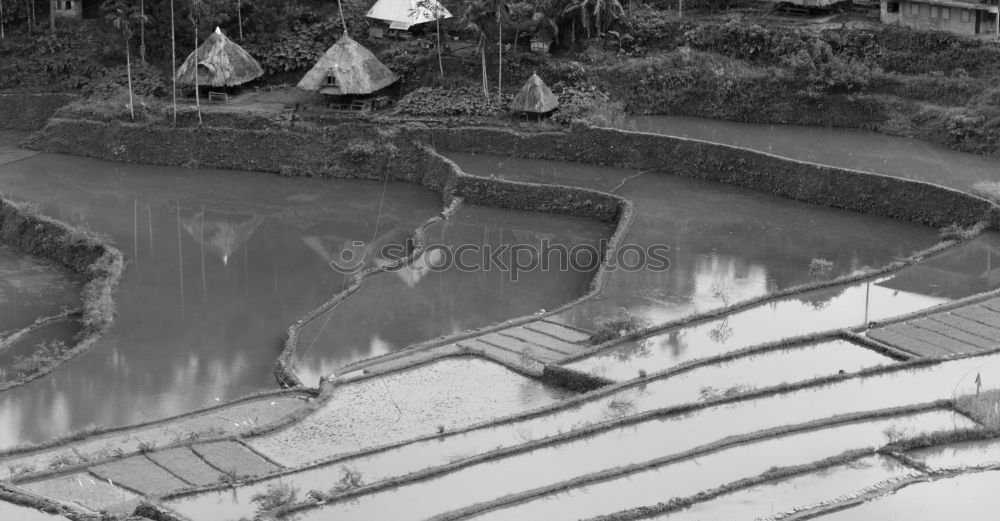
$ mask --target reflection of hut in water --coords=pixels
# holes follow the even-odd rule
[[[181,218],[180,222],[184,230],[207,250],[220,257],[224,265],[228,265],[229,258],[247,242],[264,220],[264,216],[256,215],[241,219],[236,216],[224,216],[207,217],[205,211],[201,210],[189,218]]]
[[[176,82],[186,85],[195,85],[197,80],[198,87],[210,90],[210,100],[212,92],[221,90],[226,97],[230,90],[253,80],[263,75],[263,70],[259,63],[248,52],[225,36],[219,27],[194,52],[189,55],[176,72]]]
[[[335,44],[328,49],[315,65],[298,83],[298,88],[309,91],[316,91],[328,97],[331,107],[344,110],[367,110],[380,107],[388,98],[372,98],[377,92],[393,84],[398,78],[392,71],[378,60],[370,51],[353,40],[345,33]]]
[[[411,230],[397,222],[370,242],[356,238],[348,238],[335,233],[323,233],[319,230],[313,230],[307,235],[303,235],[301,239],[305,245],[323,259],[325,263],[351,271],[356,268],[387,265],[408,254],[412,247]]]
[[[1000,255],[993,254],[1000,252],[1000,242],[990,236],[985,236],[951,250],[943,254],[908,267],[887,280],[879,281],[877,285],[894,290],[923,295],[956,299],[1000,288]]]
[[[509,106],[510,110],[515,113],[526,114],[533,114],[539,117],[549,114],[559,106],[558,100],[552,92],[537,74],[533,73],[514,98]]]

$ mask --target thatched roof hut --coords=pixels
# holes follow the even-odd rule
[[[352,39],[345,33],[335,44],[328,49],[315,65],[300,81],[297,85],[300,89],[334,95],[356,95],[371,94],[392,84],[399,78],[367,49]]]
[[[531,76],[513,99],[509,107],[512,111],[526,113],[544,114],[550,112],[558,107],[559,103],[557,98],[539,77],[534,72]]]
[[[176,72],[176,80],[182,84],[195,84],[195,74],[197,73],[198,84],[216,87],[239,86],[263,75],[263,68],[248,52],[225,36],[218,26],[214,32],[194,52],[189,55]]]

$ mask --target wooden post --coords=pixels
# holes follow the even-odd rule
[[[238,20],[239,34],[239,38],[242,42],[243,38],[242,22],[241,5],[241,1],[237,0]]]
[[[5,34],[3,18],[3,0],[0,0],[0,38],[5,38]]]

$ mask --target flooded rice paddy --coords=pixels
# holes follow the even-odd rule
[[[635,203],[635,219],[621,245],[637,245],[644,249],[658,243],[668,247],[669,270],[619,270],[612,272],[600,297],[562,313],[560,319],[586,328],[597,318],[612,316],[622,307],[656,324],[807,283],[831,279],[867,267],[879,267],[937,243],[935,230],[904,222],[797,202],[734,186],[650,172],[604,166],[455,153],[446,154],[469,174],[514,180],[572,185],[614,192]],[[814,258],[832,262],[828,270],[809,269]]]
[[[909,455],[934,470],[941,470],[1000,465],[1000,437],[991,440],[971,441],[910,451]]]
[[[842,497],[854,495],[866,487],[907,478],[918,473],[895,460],[884,456],[869,456],[845,464],[830,467],[813,472],[744,489],[695,505],[683,510],[651,518],[660,521],[724,521],[770,519],[806,506],[833,501]]]
[[[125,165],[59,155],[41,154],[0,167],[0,185],[8,197],[36,202],[47,215],[109,234],[130,263],[117,295],[119,312],[114,329],[87,353],[66,364],[43,382],[31,383],[0,396],[0,447],[48,439],[93,425],[116,426],[157,419],[273,387],[272,368],[290,324],[343,289],[351,275],[335,271],[329,262],[357,253],[369,265],[387,261],[378,256],[384,244],[404,245],[415,229],[442,210],[440,196],[413,184],[280,178],[270,174]],[[531,313],[578,298],[589,284],[591,273],[555,272],[521,285],[495,272],[489,280],[476,279],[479,273],[452,283],[450,271],[404,282],[391,273],[372,279],[378,291],[360,292],[334,310],[338,319],[320,322],[329,336],[305,347],[305,357],[322,365],[308,374],[314,376],[343,362],[363,359],[454,330],[463,330]],[[513,227],[507,228],[494,211],[467,207],[437,232],[448,241],[448,234],[483,237],[490,241],[525,240],[557,231],[578,240],[595,242],[608,234],[607,225],[580,218],[504,214]],[[469,290],[481,283],[496,295],[491,299]],[[472,217],[464,226],[463,211]],[[397,303],[395,312],[385,304]]]
[[[858,326],[920,310],[1000,287],[1000,276],[993,274],[993,253],[1000,252],[1000,234],[990,232],[970,242],[889,275],[871,280],[805,292],[793,296],[770,301],[717,318],[675,328],[638,340],[626,342],[608,351],[571,363],[568,367],[618,380],[636,377],[640,369],[650,373],[672,367],[687,361],[718,355],[754,345],[822,331]]]
[[[960,519],[968,521],[994,521],[1000,508],[1000,496],[996,492],[1000,486],[1000,471],[991,471],[916,483],[896,492],[860,505],[817,518],[823,521],[934,521],[945,519]]]
[[[792,425],[809,426],[813,422],[843,415],[935,401],[974,390],[972,369],[989,376],[1000,374],[1000,354],[942,363],[936,366],[852,379],[775,395],[717,405],[693,412],[612,426],[580,438],[556,440],[530,451],[501,456],[496,459],[455,470],[443,476],[373,493],[351,500],[323,507],[298,519],[383,519],[422,519],[507,495],[555,485],[580,476],[683,454],[716,441]],[[971,420],[948,412],[939,422],[926,420],[875,429],[878,439],[866,443],[878,445],[896,437],[909,437],[925,432],[946,432],[973,427]],[[371,467],[352,467],[354,461],[342,461],[338,465],[371,471]],[[453,446],[452,458],[461,459],[466,453]],[[332,487],[337,483],[321,484],[312,481],[310,488]],[[803,450],[818,450],[812,443],[803,443]],[[566,432],[577,427],[564,425]],[[774,458],[774,451],[762,451]],[[448,450],[446,437],[442,450]],[[433,502],[418,498],[435,498]]]
[[[81,282],[77,275],[63,266],[26,254],[10,245],[0,244],[0,344],[9,334],[32,324],[36,318],[53,316],[65,309],[80,307],[80,296]]]
[[[300,349],[293,361],[293,369],[301,379],[311,385],[346,363],[397,350],[410,344],[485,326],[497,322],[498,317],[513,318],[557,307],[587,292],[596,269],[596,262],[585,270],[559,271],[542,269],[536,255],[524,255],[516,261],[531,268],[516,274],[502,269],[497,262],[482,269],[446,268],[454,252],[464,245],[483,246],[482,252],[496,251],[505,246],[519,245],[541,253],[544,244],[587,246],[597,252],[599,241],[614,232],[610,226],[574,217],[514,212],[503,209],[465,206],[450,220],[432,225],[425,237],[428,253],[413,267],[369,279],[361,289],[342,304],[312,321],[300,334]],[[471,265],[479,263],[482,253],[472,252],[462,257]],[[509,266],[513,260],[509,252],[497,258]]]
[[[335,462],[243,487],[176,498],[168,506],[195,521],[235,519],[257,513],[252,497],[275,483],[289,483],[301,492],[371,484],[477,458],[446,473],[297,513],[286,519],[427,519],[517,493],[523,498],[475,517],[490,519],[581,519],[680,498],[789,466],[803,465],[907,437],[976,427],[968,417],[941,408],[863,417],[860,413],[949,399],[976,391],[975,377],[1000,378],[1000,355],[986,355],[758,397],[742,396],[755,390],[893,363],[891,359],[847,341],[829,339],[716,361],[552,410],[551,406],[574,395],[480,358],[450,357],[390,374],[335,384],[332,398],[302,420],[273,433],[244,440],[253,450],[288,468],[339,457]],[[111,235],[130,263],[118,295],[119,314],[115,328],[92,350],[43,380],[0,395],[0,447],[48,439],[91,425],[122,425],[169,416],[275,386],[270,372],[287,326],[344,288],[352,275],[337,260],[367,268],[392,262],[404,254],[414,231],[442,210],[441,196],[404,183],[284,179],[272,175],[123,165],[47,154],[21,153],[9,144],[17,135],[0,133],[0,188],[8,197],[35,202],[47,215]],[[586,329],[623,308],[658,324],[791,288],[877,268],[935,244],[937,231],[893,220],[802,204],[727,185],[618,168],[449,153],[469,174],[588,187],[613,192],[635,202],[636,218],[623,244],[666,246],[669,270],[613,270],[601,294],[550,319]],[[585,219],[467,206],[426,230],[428,243],[441,246],[405,269],[368,278],[359,290],[305,327],[291,368],[310,386],[347,365],[420,342],[559,307],[589,291],[594,269],[542,270],[536,257],[515,281],[503,270],[435,269],[448,263],[440,256],[463,245],[599,246],[613,227]],[[1000,287],[992,253],[1000,251],[1000,235],[990,234],[878,279],[810,291],[657,334],[572,363],[571,367],[619,381],[770,341],[872,322]],[[920,473],[884,456],[866,456],[846,464],[734,491],[661,519],[755,519],[834,499],[871,485]],[[877,164],[860,143],[844,165],[808,147],[787,146],[795,140],[781,129],[740,144],[792,157],[965,187],[986,174],[975,161],[948,155],[917,165]],[[95,467],[87,471],[22,485],[27,489],[94,509],[130,510],[139,496],[102,479]],[[212,427],[210,418],[192,418],[188,430],[152,429],[90,440],[72,448],[78,454],[104,454],[119,442],[134,449]],[[911,456],[935,469],[990,465],[995,441],[912,451]],[[941,481],[914,485],[851,510],[866,519],[884,519],[907,490],[923,486],[944,505],[958,498]],[[699,121],[635,119],[633,127],[672,134]],[[954,478],[968,495],[996,484],[993,473]],[[30,310],[19,296],[9,304],[31,322],[50,302]],[[729,400],[682,413],[649,412],[718,399]],[[75,329],[52,326],[29,338],[69,337]],[[18,253],[0,250],[0,270],[17,265]],[[260,411],[297,408],[305,401],[291,397]],[[58,453],[22,457],[25,464],[47,465]],[[75,299],[78,289],[70,279],[54,284]],[[237,433],[251,425],[239,420],[220,430]],[[180,465],[164,451],[147,457]],[[723,123],[714,140],[729,140]],[[821,423],[838,415],[852,415],[850,420]],[[594,429],[581,438],[568,435],[583,428]],[[902,147],[887,156],[912,154]],[[547,412],[516,417],[539,407]],[[569,482],[589,475],[585,486]]]
[[[493,511],[475,518],[485,521],[514,521],[528,519],[544,519],[548,521],[573,521],[611,514],[640,506],[651,506],[674,499],[682,499],[738,481],[758,476],[772,469],[804,465],[843,454],[850,451],[879,446],[887,441],[884,433],[892,428],[929,432],[950,429],[954,422],[953,413],[931,412],[907,417],[859,423],[769,439],[626,475],[620,478],[588,484],[514,506]],[[760,508],[774,508],[774,500],[783,496],[795,506],[812,503],[805,489],[792,494],[782,490],[769,490],[765,501],[751,501],[745,493],[741,499],[707,501],[688,511],[667,515],[661,519],[717,520],[721,521],[752,520],[774,512]],[[916,475],[915,471],[887,458],[873,456],[855,466],[852,472],[840,473],[828,472],[822,481],[825,489],[807,491],[814,496],[839,488],[852,492],[858,489],[858,483],[875,483],[890,479]]]

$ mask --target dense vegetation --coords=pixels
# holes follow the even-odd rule
[[[608,124],[621,112],[693,115],[752,122],[798,123],[867,128],[893,134],[920,137],[962,150],[1000,156],[1000,45],[938,32],[920,32],[873,24],[836,28],[794,27],[764,23],[762,6],[739,8],[739,16],[701,15],[727,6],[715,1],[688,2],[687,18],[678,18],[669,1],[640,6],[633,2],[581,0],[444,0],[445,5],[455,16],[441,24],[446,35],[467,41],[471,52],[445,54],[441,75],[434,52],[380,40],[363,40],[387,65],[403,77],[405,93],[397,114],[411,117],[492,118],[505,112],[498,102],[498,76],[502,75],[505,101],[531,72],[539,72],[564,104],[555,121],[563,123],[582,117]],[[194,21],[203,36],[217,24],[259,58],[267,73],[262,83],[293,83],[340,34],[341,22],[337,4],[322,0],[244,0],[239,4],[217,0],[175,0],[176,58],[181,59],[194,47]],[[24,7],[5,11],[8,38],[0,41],[0,61],[9,73],[0,78],[0,89],[75,90],[112,95],[126,79],[123,42],[107,21],[60,22],[55,33],[48,31],[44,16],[32,27]],[[141,0],[148,21],[133,38],[133,82],[139,97],[168,95],[170,67],[170,0]],[[343,12],[354,38],[365,39],[367,24],[363,15],[371,1],[344,0]],[[554,39],[551,58],[527,52],[531,34]],[[510,46],[500,57],[497,37]],[[28,5],[20,0],[3,0],[6,5]]]

